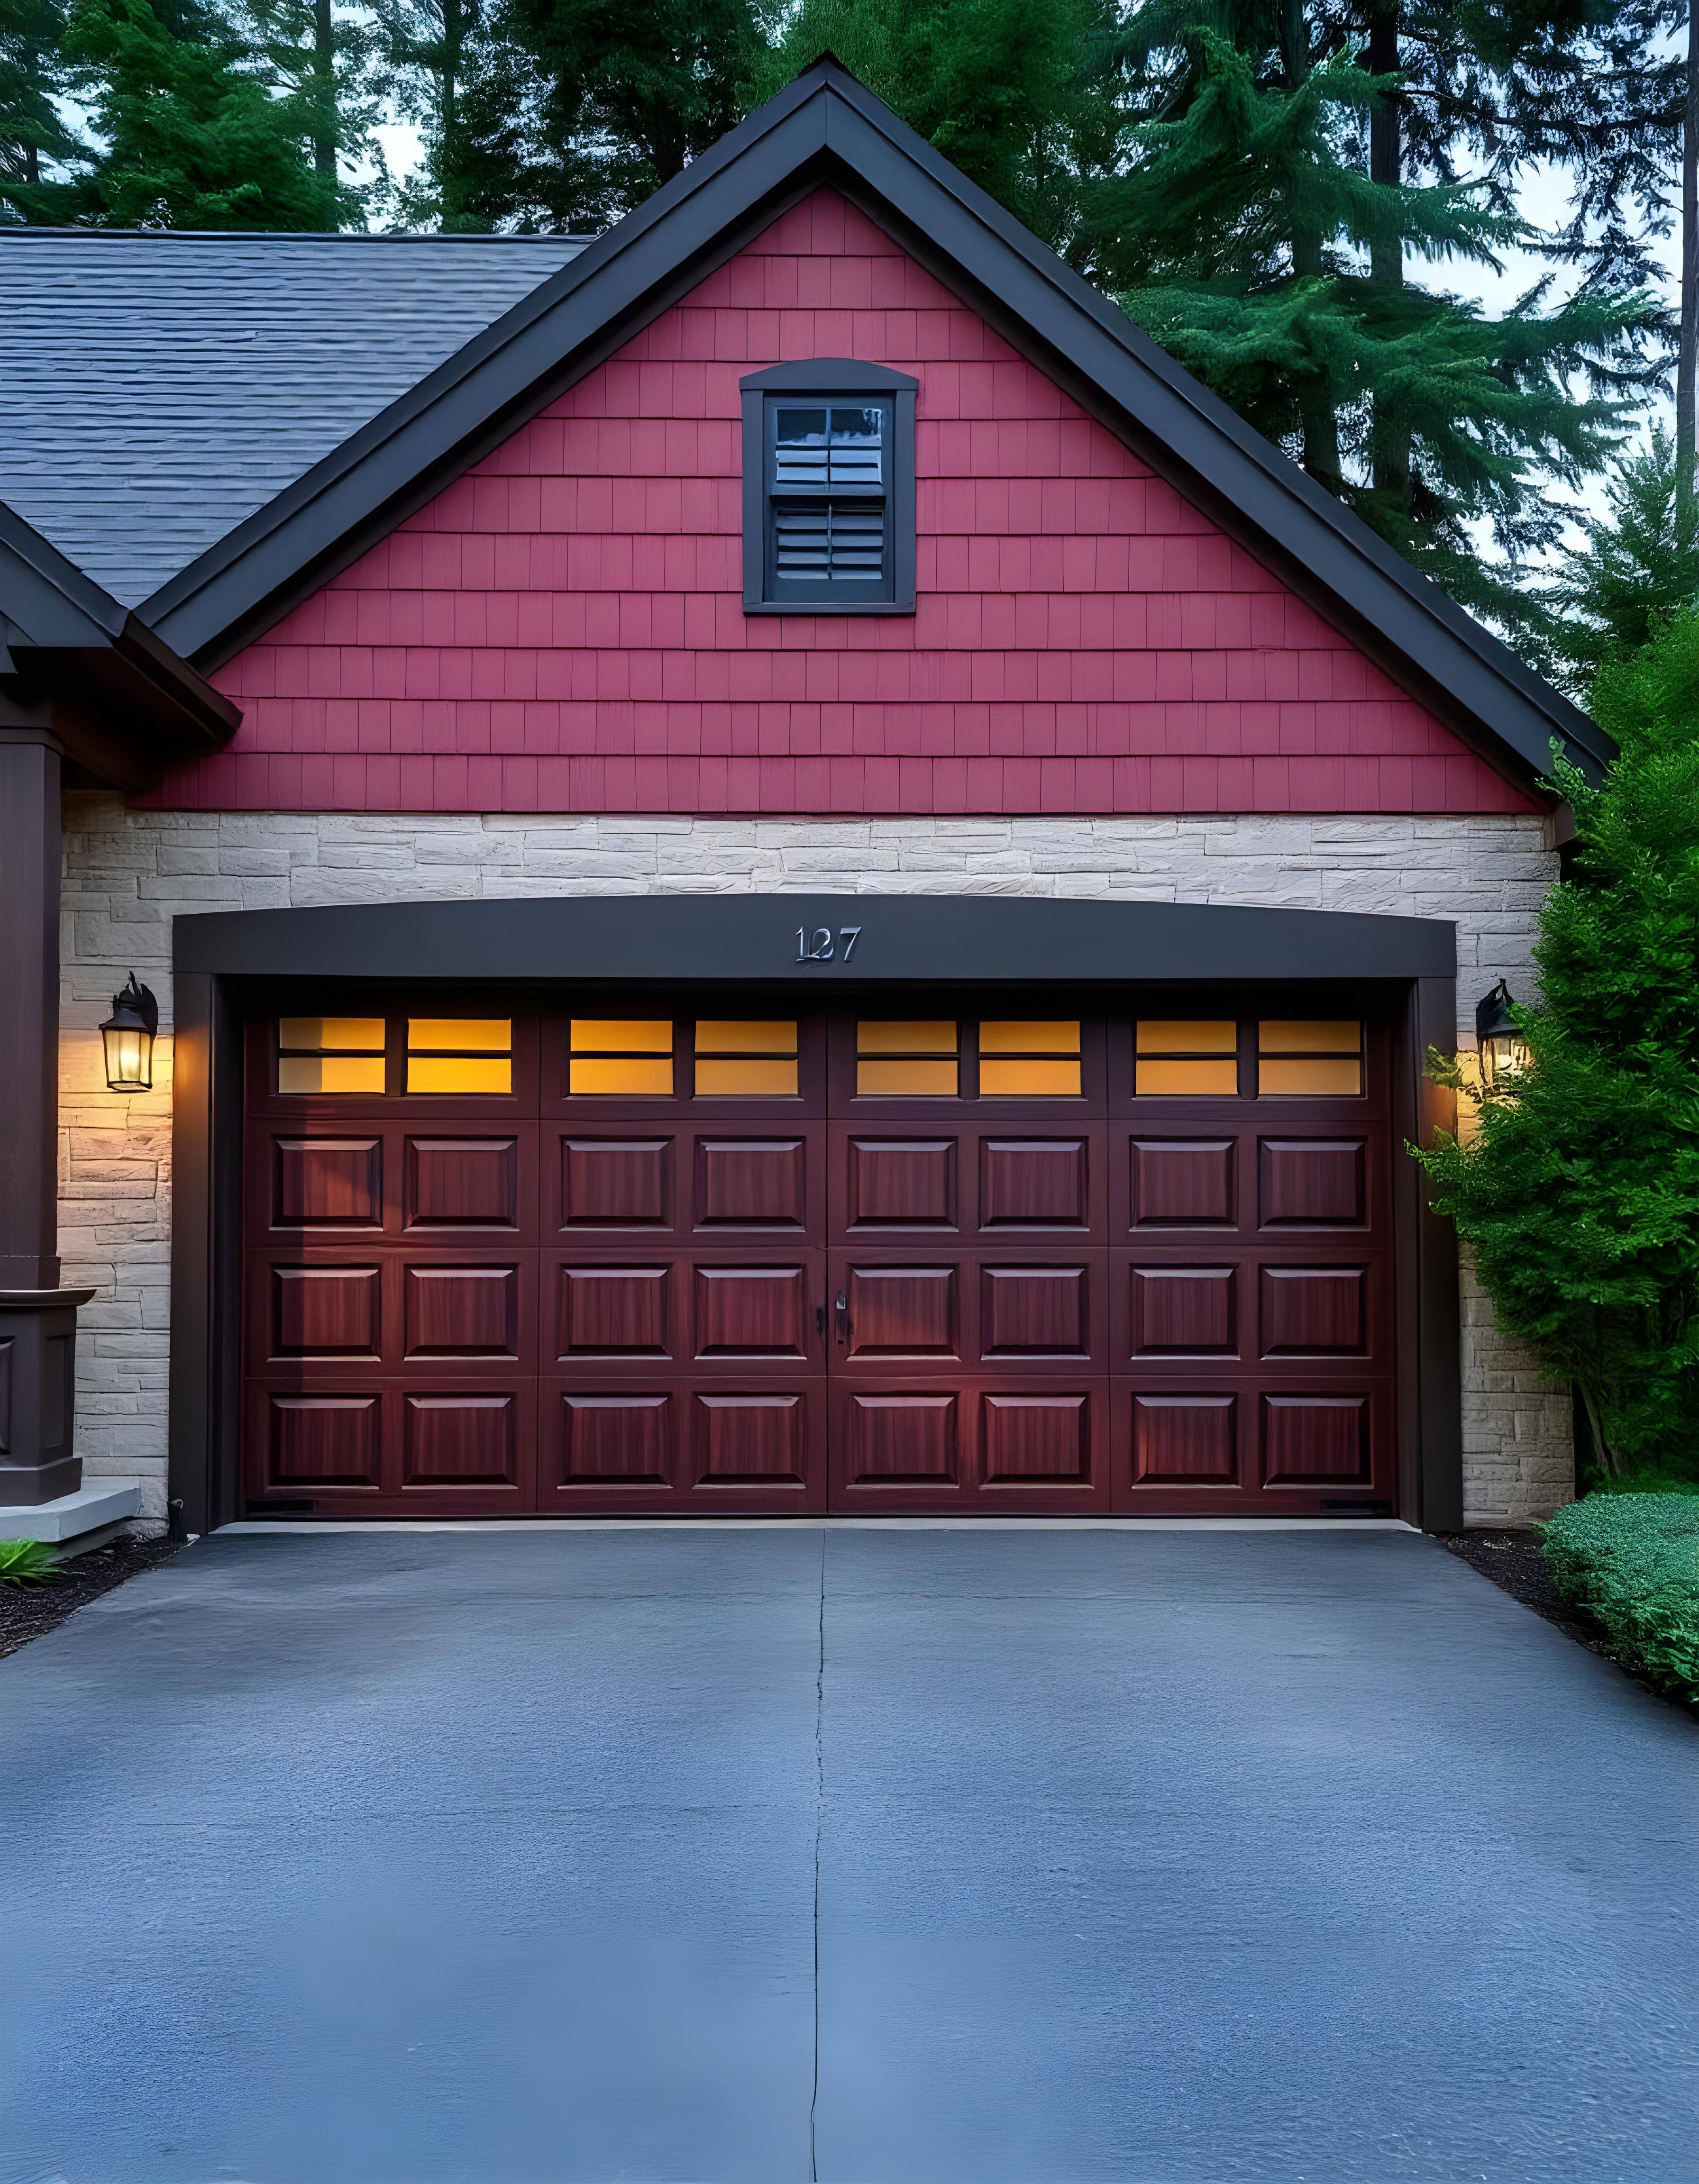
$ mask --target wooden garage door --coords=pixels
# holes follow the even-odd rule
[[[1358,1017],[1183,1011],[1046,1017],[867,1000],[859,1011],[696,1015],[678,1000],[542,1011],[461,994],[328,1016],[276,1012],[249,1026],[247,1175],[245,1474],[253,1503],[374,1514],[1199,1512],[1280,1513],[1390,1503],[1394,1474],[1386,1037]]]

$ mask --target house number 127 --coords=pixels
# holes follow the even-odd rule
[[[834,934],[830,928],[816,928],[811,933],[805,928],[797,928],[798,962],[834,961]],[[836,958],[848,964],[862,928],[859,926],[838,928],[835,938],[841,949]]]

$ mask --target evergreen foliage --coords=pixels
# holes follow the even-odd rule
[[[86,162],[88,148],[64,120],[57,102],[69,89],[69,72],[64,53],[64,0],[0,0],[0,224],[40,221],[52,218],[52,197],[43,195],[43,185]]]
[[[430,91],[422,114],[427,139],[427,182],[406,205],[411,221],[448,227],[596,231],[622,216],[736,124],[741,90],[756,64],[761,42],[749,0],[383,0],[396,58],[422,70]]]
[[[64,53],[84,89],[94,131],[105,148],[86,175],[43,188],[43,210],[55,220],[93,225],[202,229],[334,229],[358,207],[335,176],[317,172],[307,150],[322,112],[313,92],[297,88],[275,92],[256,42],[201,0],[73,0],[64,33]]]
[[[1606,664],[1596,684],[1594,709],[1620,753],[1599,789],[1561,760],[1553,771],[1576,816],[1575,869],[1546,899],[1536,952],[1543,997],[1518,1011],[1532,1061],[1510,1084],[1477,1094],[1478,1128],[1467,1141],[1445,1136],[1418,1158],[1473,1258],[1502,1328],[1529,1342],[1547,1373],[1574,1381],[1586,1405],[1595,1450],[1607,1473],[1650,1464],[1699,1478],[1699,616],[1675,618],[1641,652]],[[1468,1093],[1461,1068],[1439,1064],[1434,1073]]]
[[[1618,462],[1607,493],[1605,511],[1585,523],[1580,543],[1566,546],[1544,599],[1550,613],[1546,648],[1555,675],[1585,702],[1603,666],[1643,649],[1671,616],[1699,609],[1699,526],[1678,510],[1675,447],[1668,434],[1655,432],[1649,447]]]
[[[940,151],[1022,221],[1088,273],[1095,270],[1084,211],[1092,179],[1113,170],[1119,158],[1125,120],[1103,85],[1086,80],[1087,57],[1114,29],[1112,0],[801,0],[794,12],[780,12],[772,25],[772,42],[754,80],[752,98],[770,97],[822,52],[830,52]]]
[[[1356,50],[1326,52],[1300,9],[1236,0],[1203,9],[1197,0],[1147,0],[1114,42],[1111,53],[1141,108],[1127,170],[1095,191],[1090,220],[1130,313],[1166,348],[1369,522],[1393,546],[1464,603],[1514,628],[1529,621],[1524,572],[1532,559],[1559,543],[1564,515],[1548,493],[1553,478],[1574,486],[1607,459],[1656,356],[1664,315],[1647,296],[1591,287],[1551,309],[1540,284],[1496,320],[1469,301],[1406,278],[1407,259],[1496,266],[1501,250],[1528,233],[1474,185],[1378,179],[1362,164],[1360,142],[1401,79],[1368,75]],[[1489,566],[1476,546],[1477,526],[1487,528],[1496,552]]]
[[[1699,1498],[1690,1493],[1593,1494],[1559,1513],[1542,1530],[1542,1552],[1561,1596],[1602,1624],[1623,1663],[1670,1694],[1699,1703]]]

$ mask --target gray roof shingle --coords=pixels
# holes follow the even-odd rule
[[[135,606],[582,251],[588,238],[142,233],[0,229],[0,497],[120,602]]]

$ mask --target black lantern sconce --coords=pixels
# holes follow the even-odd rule
[[[1512,1017],[1513,1001],[1506,981],[1502,980],[1479,1002],[1476,1012],[1476,1028],[1485,1084],[1497,1086],[1526,1069],[1530,1057],[1525,1039]]]
[[[104,1048],[106,1078],[109,1088],[115,1091],[147,1091],[152,1089],[153,1054],[159,1024],[159,1006],[150,989],[138,985],[132,971],[125,988],[114,997],[112,1016],[100,1027]]]

